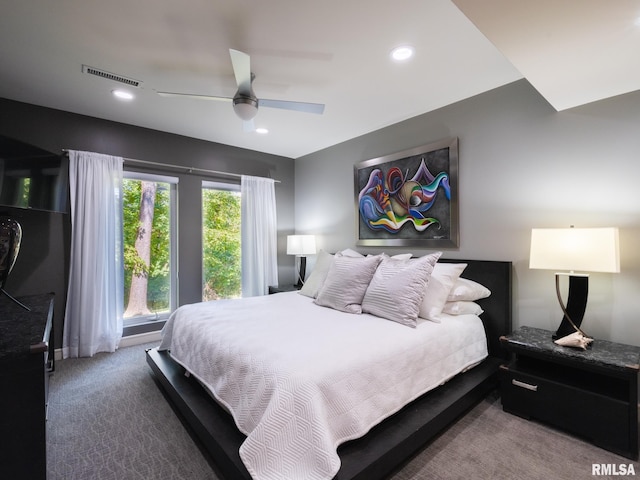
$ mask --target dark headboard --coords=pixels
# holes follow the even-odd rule
[[[484,311],[481,317],[484,323],[487,334],[488,347],[490,355],[502,357],[504,354],[499,340],[500,336],[510,333],[512,329],[512,263],[505,261],[494,261],[447,259],[440,258],[439,262],[454,263],[464,263],[468,264],[461,276],[475,281],[485,286],[492,292],[489,297],[478,301]]]

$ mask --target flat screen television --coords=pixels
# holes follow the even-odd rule
[[[62,154],[55,154],[26,143],[8,137],[0,136],[0,207],[4,206],[67,213],[69,176],[68,157]]]

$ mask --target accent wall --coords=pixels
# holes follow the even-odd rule
[[[332,252],[349,247],[367,253],[385,251],[391,254],[409,251],[418,256],[427,253],[426,249],[396,247],[356,248],[356,221],[353,173],[354,164],[451,137],[459,138],[460,248],[444,250],[444,257],[512,261],[514,268],[513,302],[514,328],[525,325],[556,331],[562,316],[555,294],[554,271],[528,269],[531,228],[537,227],[620,227],[621,274],[590,274],[588,306],[582,328],[596,338],[640,345],[638,314],[640,310],[640,165],[640,91],[557,113],[525,79],[516,82],[300,158],[295,161],[295,224],[297,233],[317,235],[318,247]],[[312,270],[314,258],[310,256],[308,272]]]

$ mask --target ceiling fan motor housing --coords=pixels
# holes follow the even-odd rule
[[[254,96],[248,96],[240,94],[236,94],[233,99],[233,108],[237,116],[244,121],[248,121],[254,118],[258,111],[258,99]]]

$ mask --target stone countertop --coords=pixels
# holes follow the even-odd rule
[[[592,343],[586,350],[556,345],[552,339],[553,332],[538,328],[524,326],[508,335],[501,338],[501,342],[511,351],[526,351],[550,355],[605,368],[625,370],[633,370],[637,372],[640,368],[640,347],[596,339]]]
[[[47,320],[53,294],[34,295],[16,298],[32,310],[27,311],[2,294],[0,298],[0,361],[4,361],[46,350],[48,338],[48,334],[45,330]]]

